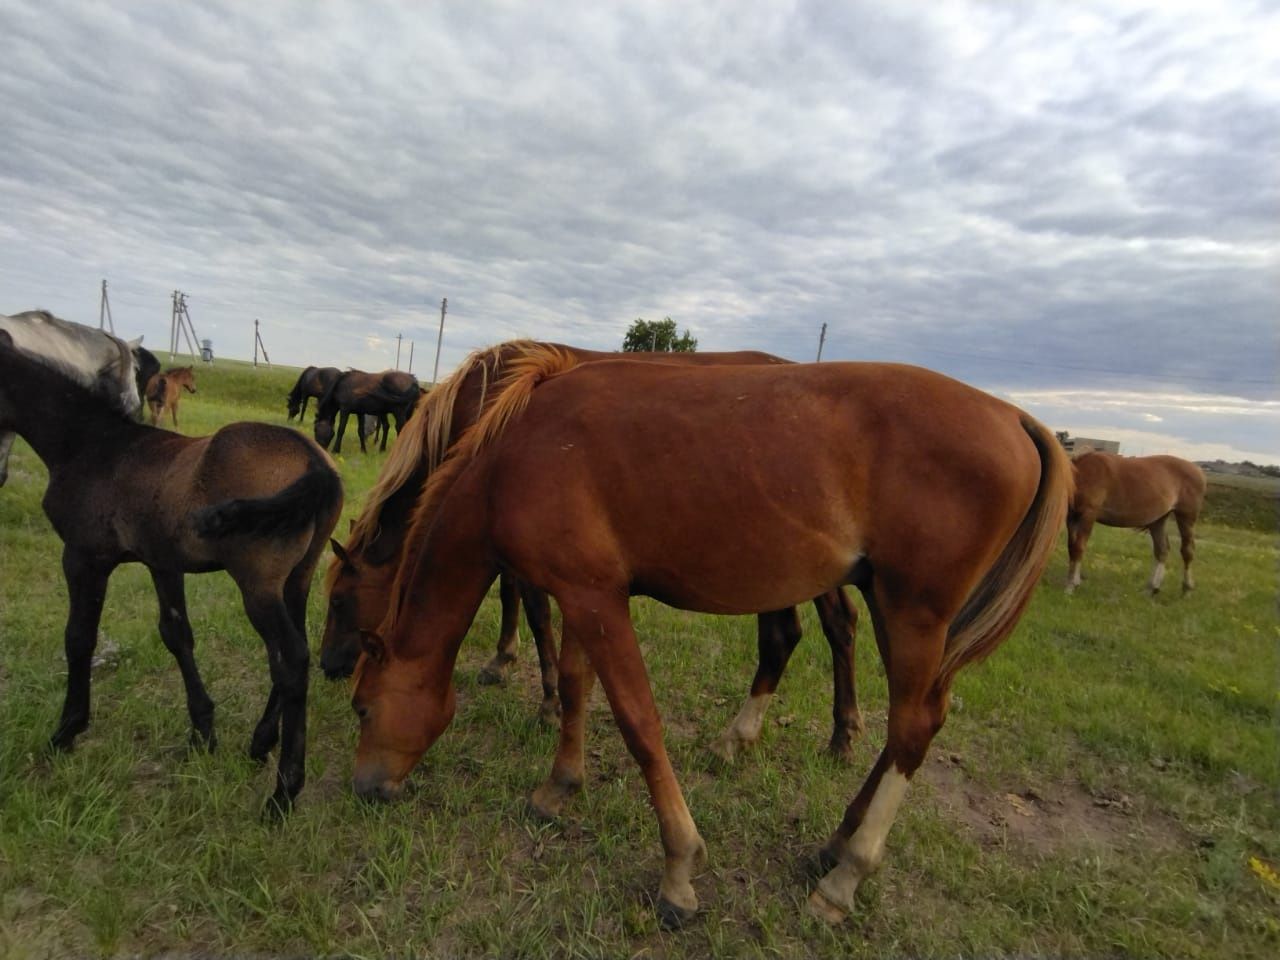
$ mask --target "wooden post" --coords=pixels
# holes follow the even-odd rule
[[[438,369],[447,304],[447,298],[442,298],[440,321],[436,354],[432,380],[433,388],[438,380]]]

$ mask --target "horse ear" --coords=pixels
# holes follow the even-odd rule
[[[143,340],[142,335],[132,340],[126,342],[126,345],[132,350],[137,349],[141,344]]]
[[[368,658],[380,666],[386,663],[386,646],[380,635],[372,631],[360,630],[360,644],[363,651]]]
[[[13,339],[7,330],[0,329],[0,346],[7,348],[13,348]]]
[[[334,553],[342,565],[349,568],[355,566],[346,550],[336,539],[330,538],[330,544]]]

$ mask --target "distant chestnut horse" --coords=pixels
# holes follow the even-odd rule
[[[288,420],[293,420],[296,416],[300,422],[304,419],[308,400],[312,398],[321,399],[327,391],[342,373],[337,367],[323,367],[308,366],[301,373],[287,397]]]
[[[150,421],[153,426],[157,425],[160,417],[166,409],[170,414],[174,430],[178,427],[177,414],[178,405],[182,389],[191,394],[196,394],[193,368],[189,366],[180,368],[173,368],[153,376],[147,386],[145,397],[150,413]]]
[[[332,440],[334,453],[340,453],[342,441],[349,416],[357,413],[357,429],[361,450],[365,452],[366,427],[363,414],[393,417],[398,433],[411,414],[421,392],[420,384],[411,373],[390,370],[375,374],[357,370],[348,370],[335,379],[318,403],[315,415],[314,432],[316,441],[327,449]],[[384,431],[381,447],[385,452],[388,437]],[[333,422],[340,417],[335,439]]]
[[[110,574],[122,563],[141,562],[149,571],[159,604],[159,633],[182,672],[194,744],[214,747],[213,704],[196,669],[183,575],[225,569],[239,588],[248,618],[266,645],[272,684],[269,700],[251,739],[250,756],[261,761],[281,741],[276,787],[268,810],[283,813],[303,786],[309,654],[305,626],[306,605],[313,572],[343,505],[341,481],[328,458],[312,441],[291,429],[250,422],[229,424],[208,437],[194,438],[154,429],[108,407],[88,389],[14,348],[10,335],[0,329],[0,428],[22,435],[49,470],[49,484],[43,500],[44,510],[63,543],[62,566],[71,602],[64,637],[68,671],[65,705],[50,744],[67,751],[89,723],[91,663]]]
[[[334,543],[335,556],[326,578],[329,605],[320,662],[329,678],[349,675],[358,656],[360,631],[377,629],[390,606],[390,591],[404,546],[413,507],[450,446],[479,418],[481,411],[500,391],[508,359],[523,357],[534,347],[553,347],[579,363],[618,358],[618,354],[518,341],[473,352],[453,375],[429,393],[386,462],[344,547]],[[711,748],[725,760],[732,760],[740,748],[756,743],[760,735],[765,712],[801,634],[798,614],[792,608],[761,614],[758,620],[758,667],[747,702]],[[524,597],[526,614],[540,661],[544,720],[558,716],[556,648],[546,593],[505,574],[500,575],[501,628],[496,655],[480,672],[480,683],[500,683],[517,654],[519,598]],[[813,600],[832,653],[834,697],[832,733],[828,748],[833,757],[851,759],[853,743],[865,730],[856,698],[853,647],[857,611],[842,590],[833,590]],[[725,353],[637,353],[627,358],[685,366],[785,364],[790,361],[754,350]]]
[[[1165,527],[1170,513],[1174,516],[1180,535],[1184,594],[1195,587],[1190,565],[1194,557],[1194,527],[1202,508],[1207,484],[1202,470],[1195,464],[1174,456],[1125,457],[1100,451],[1089,451],[1073,459],[1075,490],[1068,515],[1069,574],[1066,589],[1069,594],[1080,585],[1082,560],[1094,523],[1148,530],[1153,544],[1155,565],[1146,589],[1153,594],[1160,591],[1170,546]]]
[[[936,373],[898,364],[824,364],[686,368],[618,360],[581,364],[559,350],[543,348],[508,362],[512,379],[429,482],[417,507],[388,616],[378,632],[365,635],[352,704],[361,722],[353,785],[360,796],[389,799],[454,716],[456,702],[452,676],[459,645],[500,568],[552,594],[562,611],[561,737],[549,778],[532,795],[535,810],[553,817],[584,782],[585,705],[594,675],[598,675],[625,741],[647,779],[666,857],[657,909],[664,924],[679,925],[697,909],[690,877],[706,853],[664,748],[662,727],[629,615],[628,596],[646,595],[682,609],[729,615],[783,609],[844,584],[857,585],[868,602],[890,697],[886,746],[820,858],[827,870],[810,897],[811,910],[834,923],[853,907],[857,884],[876,867],[905,788],[946,716],[952,682],[959,668],[988,654],[1013,631],[1056,542],[1070,495],[1070,464],[1051,432],[1016,407]]]

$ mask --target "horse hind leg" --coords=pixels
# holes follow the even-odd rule
[[[865,735],[865,723],[856,697],[854,650],[857,620],[857,611],[845,590],[839,589],[817,597],[814,601],[832,656],[833,680],[833,730],[828,751],[834,758],[845,761],[852,760],[852,744]]]
[[[540,679],[543,697],[538,716],[544,723],[555,724],[561,713],[561,706],[557,693],[559,670],[559,658],[554,630],[552,626],[549,597],[546,592],[522,583],[520,589],[525,609],[525,617],[533,637],[535,649],[539,660]]]
[[[515,662],[519,640],[518,627],[520,597],[517,581],[507,573],[502,573],[499,579],[499,595],[501,610],[500,633],[494,657],[479,671],[478,682],[483,685],[494,685],[504,682],[511,664]]]
[[[1195,542],[1194,529],[1196,518],[1193,514],[1175,513],[1175,519],[1178,527],[1180,539],[1180,552],[1183,563],[1183,571],[1182,594],[1186,594],[1195,588],[1194,578],[1191,568],[1195,553]]]
[[[1065,592],[1071,595],[1082,582],[1082,560],[1095,522],[1092,516],[1077,514],[1069,514],[1067,519],[1069,566]]]
[[[159,630],[163,643],[176,660],[184,683],[191,726],[190,741],[193,747],[203,747],[212,751],[217,744],[214,729],[214,705],[200,677],[194,657],[194,641],[187,612],[183,573],[150,569],[159,605]]]
[[[880,617],[873,604],[873,618],[884,655],[890,694],[887,741],[869,776],[846,811],[844,818],[819,855],[819,865],[827,869],[809,898],[809,911],[829,923],[839,923],[853,907],[858,885],[876,870],[883,858],[887,836],[912,776],[922,763],[928,747],[945,719],[949,694],[937,686],[937,675],[945,645],[946,623],[926,623],[909,611]]]
[[[1169,551],[1169,540],[1166,528],[1167,514],[1153,523],[1147,528],[1152,540],[1155,565],[1145,590],[1151,595],[1159,594],[1166,570],[1166,563]]]
[[[758,666],[750,688],[749,696],[724,732],[710,746],[710,750],[726,763],[732,763],[741,750],[754,746],[760,738],[765,714],[792,653],[801,638],[802,632],[797,612],[794,607],[760,614],[757,619]]]
[[[272,698],[279,697],[281,746],[277,772],[277,784],[266,810],[269,815],[282,815],[290,809],[305,780],[306,703],[309,674],[309,655],[305,635],[298,630],[283,595],[283,584],[268,577],[260,577],[244,568],[231,572],[241,590],[246,614],[266,645],[272,684]],[[274,708],[270,697],[259,727],[270,726]]]
[[[581,790],[585,776],[585,731],[586,707],[595,679],[595,671],[587,660],[580,644],[571,633],[565,632],[559,658],[558,690],[561,707],[560,735],[551,771],[548,777],[532,794],[530,804],[535,815],[543,819],[553,819],[559,816],[566,801]]]

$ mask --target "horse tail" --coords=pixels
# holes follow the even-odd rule
[[[202,538],[215,539],[244,534],[263,536],[283,536],[299,532],[341,503],[343,495],[340,477],[330,465],[317,457],[303,476],[274,496],[255,499],[230,499],[199,510],[194,517],[195,530]]]
[[[941,689],[947,689],[959,668],[988,656],[1011,633],[1028,603],[1048,561],[1063,525],[1073,483],[1070,462],[1061,446],[1047,428],[1024,413],[1020,422],[1037,449],[1040,461],[1040,480],[1034,499],[1013,537],[969,597],[949,629],[938,681]]]

